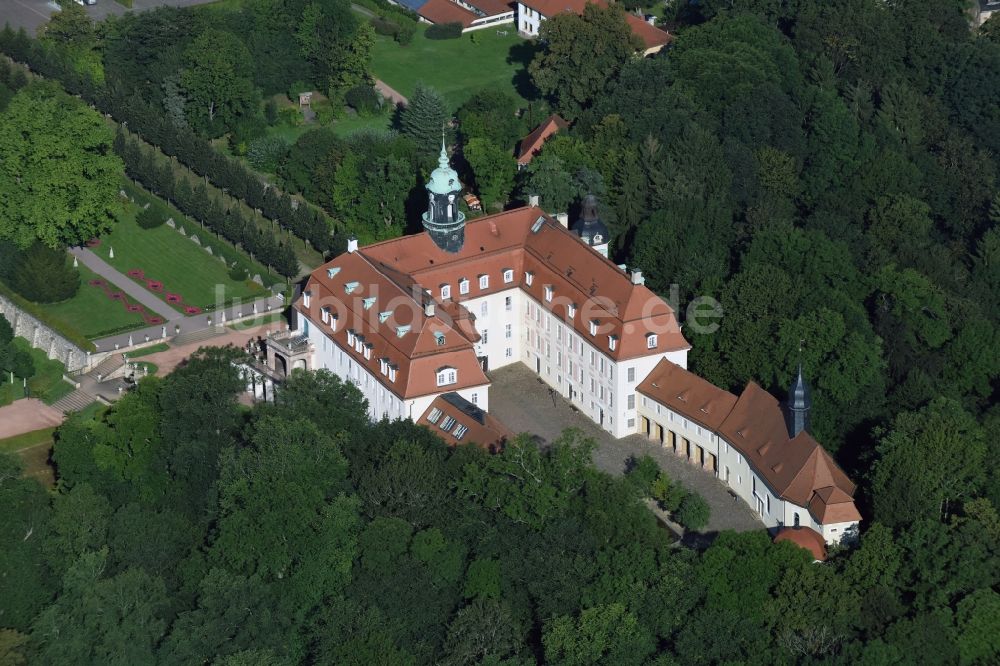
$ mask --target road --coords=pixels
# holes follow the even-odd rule
[[[37,29],[48,21],[49,17],[58,10],[58,5],[53,0],[0,0],[0,21],[7,23],[16,29],[22,27],[31,34],[36,34]],[[97,4],[85,7],[86,12],[96,21],[101,21],[111,15],[121,15],[128,11],[144,11],[157,7],[166,6],[181,7],[207,4],[214,0],[134,0],[134,7],[130,10],[112,0],[98,0]]]

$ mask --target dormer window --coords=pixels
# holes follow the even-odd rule
[[[363,337],[358,335],[359,336],[355,336],[354,347],[356,352],[361,352],[364,341]]]
[[[311,291],[307,290],[303,293],[303,304],[305,308],[309,308],[311,303],[311,295],[312,297]]]
[[[459,282],[459,288],[460,294],[464,295],[469,293],[469,279],[462,278]]]
[[[391,317],[392,313],[391,311],[385,311],[379,313],[379,324],[384,323]]]
[[[450,285],[445,284],[440,286],[441,298],[443,300],[447,300],[451,298],[451,294]]]
[[[380,367],[380,371],[382,375],[386,375],[388,371],[389,363],[388,358],[381,358],[379,361]]]
[[[567,314],[568,318],[572,319],[575,315],[576,309],[576,305],[572,303],[567,306]]]
[[[513,282],[514,276],[514,271],[511,269],[503,269],[503,279],[504,283],[509,283]]]
[[[345,284],[345,293],[350,294],[353,292],[360,286],[360,283],[356,281],[351,281],[346,283]]]
[[[618,337],[614,335],[608,335],[608,345],[610,351],[615,351],[617,346],[618,341]]]
[[[327,275],[328,279],[332,279],[334,277],[342,270],[338,267],[331,267],[327,269]]]
[[[395,365],[390,364],[388,368],[388,375],[390,382],[396,382],[397,368]]]
[[[437,346],[444,346],[446,342],[444,333],[440,331],[436,331],[434,334],[435,341]]]
[[[482,289],[488,289],[489,285],[489,275],[479,275],[479,287],[482,291]]]
[[[549,285],[545,285],[544,290],[544,297],[546,302],[551,302],[553,297],[554,290],[553,286]]]
[[[371,309],[374,305],[376,300],[375,297],[370,297],[363,299],[362,303],[365,310]]]
[[[396,326],[396,333],[397,337],[401,338],[405,336],[411,329],[411,325]]]
[[[329,323],[330,315],[330,308],[326,306],[321,308],[321,321],[325,324]]]
[[[596,335],[599,323],[598,320],[590,320],[589,325],[589,331],[591,335]]]
[[[647,334],[647,349],[655,349],[657,346],[657,334]]]
[[[526,285],[531,286],[533,281],[533,273],[529,271],[525,271],[525,281]]]
[[[336,331],[339,317],[337,314],[331,314],[330,319],[330,324],[331,330]]]
[[[447,367],[440,369],[437,373],[437,386],[444,386],[454,384],[457,382],[457,372],[454,368]]]
[[[363,355],[366,360],[370,360],[373,346],[372,343],[367,343],[363,345]]]

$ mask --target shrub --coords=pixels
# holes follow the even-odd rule
[[[399,30],[395,37],[396,42],[403,46],[410,44],[416,32],[417,24],[410,22],[404,22],[399,25]]]
[[[155,228],[161,225],[165,222],[166,218],[165,214],[157,206],[151,205],[139,211],[136,217],[136,221],[139,226],[144,229],[150,229]]]
[[[353,108],[360,116],[371,116],[377,114],[381,107],[382,100],[378,92],[371,86],[367,84],[360,84],[350,89],[345,96],[346,103]]]
[[[281,123],[292,127],[296,127],[302,124],[303,120],[302,114],[299,109],[296,101],[296,106],[283,108],[279,111],[279,115]]]
[[[396,37],[400,29],[399,25],[389,20],[382,17],[377,16],[370,19],[370,22],[377,34],[387,36]]]
[[[292,83],[289,87],[287,94],[291,101],[297,104],[299,94],[303,92],[308,92],[313,90],[313,86],[307,82],[301,81],[297,81]]]
[[[240,266],[235,266],[229,270],[229,275],[230,279],[236,282],[242,282],[248,280],[248,273],[246,269]]]
[[[631,458],[626,477],[628,481],[637,491],[642,496],[647,496],[652,495],[652,486],[660,474],[659,464],[650,455],[645,455],[640,458]]]
[[[72,267],[71,260],[64,250],[50,248],[40,243],[36,243],[27,249],[16,254],[12,267],[8,274],[8,283],[12,289],[30,301],[38,303],[53,303],[66,300],[74,296],[79,288],[81,279],[78,271]]]
[[[269,126],[273,126],[278,122],[279,118],[278,106],[274,99],[268,99],[264,107],[265,120]]]
[[[276,170],[278,165],[287,152],[289,147],[285,141],[277,137],[265,137],[254,138],[247,146],[247,159],[253,167],[259,170],[272,172]]]
[[[451,22],[453,23],[436,24],[429,26],[425,32],[425,36],[429,39],[441,40],[450,39],[457,39],[461,37],[463,28],[462,24],[457,22]]]
[[[661,508],[672,513],[677,511],[687,494],[686,490],[680,482],[671,481],[666,474],[661,472],[656,478],[651,487],[651,495],[658,503]]]
[[[264,134],[266,130],[266,123],[261,115],[246,118],[238,122],[231,133],[229,141],[231,146],[236,153],[241,155],[245,154],[249,147],[250,142]]]
[[[710,509],[706,501],[699,495],[695,493],[687,493],[681,502],[679,509],[674,515],[678,523],[688,530],[700,530],[707,526],[710,515]]]

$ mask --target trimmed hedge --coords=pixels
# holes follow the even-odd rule
[[[429,39],[440,40],[453,39],[457,39],[461,37],[463,33],[463,27],[461,23],[453,22],[454,23],[435,24],[428,27],[425,32],[425,36]]]

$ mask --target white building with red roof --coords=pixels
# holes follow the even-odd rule
[[[582,16],[586,6],[591,3],[604,8],[610,4],[605,0],[517,0],[517,24],[519,33],[529,37],[538,36],[542,22],[565,11]],[[648,56],[658,52],[673,40],[672,35],[650,23],[643,18],[627,12],[625,18],[633,33],[642,42],[642,55]]]
[[[326,368],[359,387],[367,399],[371,417],[418,419],[438,396],[452,392],[488,411],[490,370],[514,363],[524,364],[613,436],[622,437],[636,432],[635,386],[663,359],[685,367],[689,348],[670,305],[644,286],[641,271],[626,272],[606,258],[607,231],[596,215],[596,203],[591,197],[580,220],[569,229],[537,207],[519,208],[467,222],[458,208],[460,186],[443,147],[439,165],[428,182],[428,211],[423,215],[424,232],[358,248],[354,242],[347,251],[313,272],[293,306],[300,336],[308,340],[313,353],[312,368]]]

